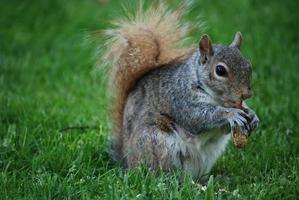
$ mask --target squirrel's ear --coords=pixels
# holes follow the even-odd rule
[[[230,47],[235,47],[239,49],[240,49],[242,42],[242,36],[241,32],[237,32],[235,35],[233,42],[230,44]]]
[[[206,34],[202,36],[199,43],[199,48],[201,56],[201,63],[204,64],[209,58],[210,57],[214,54],[212,46],[212,43],[207,34]]]

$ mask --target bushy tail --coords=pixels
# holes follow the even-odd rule
[[[113,127],[115,134],[117,149],[120,150],[117,154],[121,157],[123,136],[122,135],[123,113],[127,97],[131,89],[140,78],[151,71],[171,62],[179,62],[189,55],[192,49],[183,47],[182,41],[186,39],[189,29],[188,25],[181,20],[182,14],[185,14],[185,10],[181,7],[175,11],[171,11],[161,4],[156,7],[153,6],[144,11],[142,4],[135,14],[128,13],[127,19],[118,19],[114,24],[116,28],[107,30],[106,34],[109,38],[106,44],[107,51],[104,57],[104,61],[110,63],[111,69],[110,79],[111,87],[108,91],[112,91],[114,116],[113,119]]]

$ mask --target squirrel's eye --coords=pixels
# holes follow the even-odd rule
[[[219,76],[223,76],[227,75],[227,72],[224,66],[222,65],[217,65],[215,70],[217,75]]]

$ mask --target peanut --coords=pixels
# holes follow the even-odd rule
[[[248,142],[248,137],[242,133],[240,127],[237,127],[233,130],[232,135],[232,140],[235,147],[240,148],[244,148]],[[242,109],[242,101],[240,102],[235,103],[234,107],[238,109]],[[227,107],[229,106],[229,100],[224,100],[224,106]]]

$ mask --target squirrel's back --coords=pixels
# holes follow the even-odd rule
[[[110,85],[109,91],[113,99],[113,131],[115,135],[116,154],[121,157],[123,137],[122,132],[124,107],[126,103],[129,92],[139,79],[151,71],[161,67],[166,64],[179,62],[188,57],[193,50],[192,49],[183,47],[181,41],[186,39],[189,29],[186,23],[182,24],[181,16],[185,10],[181,8],[174,11],[168,10],[165,6],[160,4],[159,6],[150,8],[144,11],[142,4],[135,15],[128,13],[127,19],[120,19],[114,24],[116,28],[105,31],[109,38],[106,43],[106,53],[103,60],[111,64]]]

